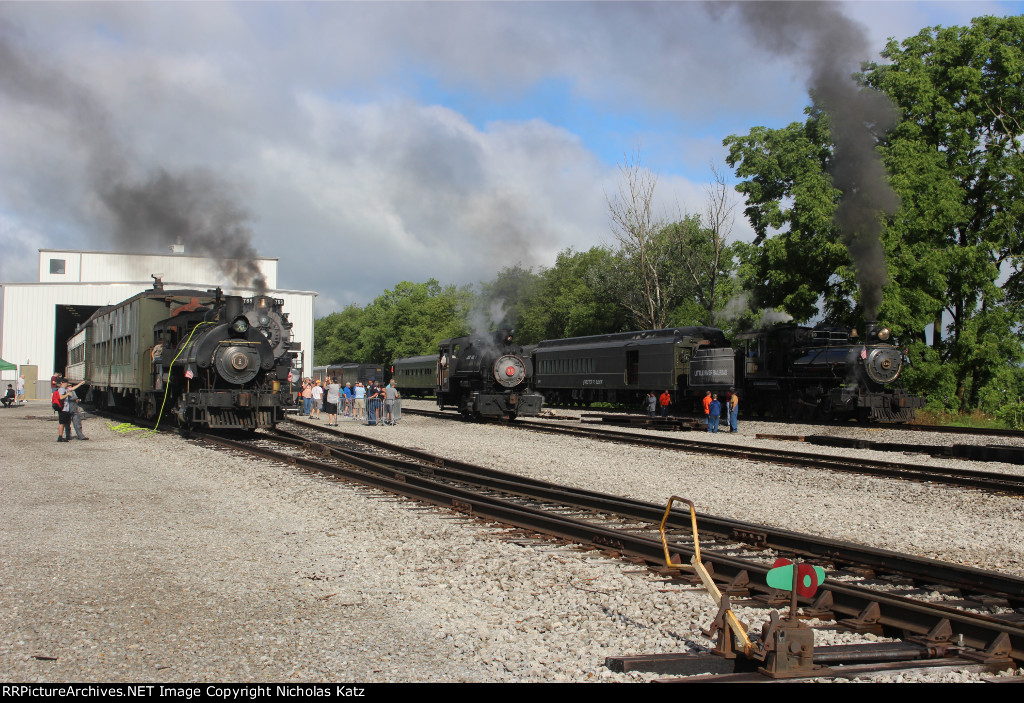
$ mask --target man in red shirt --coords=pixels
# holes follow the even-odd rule
[[[709,429],[710,427],[710,405],[712,400],[710,391],[707,391],[705,396],[703,399],[703,406],[706,418],[706,423]]]
[[[661,395],[659,399],[660,404],[663,418],[667,418],[668,408],[671,402],[671,397],[669,391],[665,390]]]

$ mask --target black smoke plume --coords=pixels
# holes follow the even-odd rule
[[[249,214],[237,205],[228,188],[209,173],[201,170],[175,175],[159,169],[144,180],[136,183],[117,180],[103,186],[97,195],[115,217],[116,227],[115,235],[121,243],[133,242],[160,245],[170,243],[184,243],[186,253],[197,253],[217,259],[223,271],[239,285],[251,285],[261,295],[268,287],[256,261],[257,256],[251,245],[252,233],[248,225]]]
[[[0,94],[27,107],[63,117],[70,142],[86,152],[88,192],[105,206],[114,219],[113,234],[118,248],[140,251],[184,243],[186,253],[197,253],[216,260],[224,274],[240,287],[252,287],[262,294],[267,286],[256,261],[257,255],[251,243],[250,214],[240,206],[230,186],[208,171],[197,169],[175,174],[160,167],[148,168],[148,176],[138,176],[139,166],[132,157],[128,146],[116,135],[109,114],[92,92],[47,63],[44,57],[28,48],[11,24],[0,19]]]
[[[830,2],[739,2],[729,5],[738,11],[759,44],[776,54],[800,59],[810,70],[808,88],[829,117],[834,145],[832,173],[833,185],[843,193],[835,214],[835,221],[855,266],[866,319],[876,319],[882,296],[882,289],[888,281],[884,250],[881,243],[882,214],[892,215],[900,203],[889,185],[877,148],[875,134],[883,134],[895,124],[897,117],[896,107],[883,94],[857,84],[851,75],[869,55],[870,47],[864,27],[845,16],[837,4]],[[722,5],[711,7],[713,14],[719,14]]]

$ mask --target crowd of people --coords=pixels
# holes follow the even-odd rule
[[[725,417],[729,433],[738,433],[738,411],[740,399],[734,387],[730,387],[720,401],[718,394],[707,390],[702,402],[708,433],[718,433],[722,418]],[[656,396],[654,391],[649,392],[646,398],[646,408],[648,416],[653,419],[656,415],[656,410],[660,405],[662,418],[667,417],[669,407],[672,401],[670,391],[666,389],[660,396]]]
[[[300,415],[313,420],[321,420],[321,410],[325,415],[329,426],[338,426],[339,419],[344,417],[373,424],[381,423],[393,424],[400,418],[398,400],[401,396],[393,379],[383,388],[372,377],[365,385],[361,382],[346,382],[343,387],[337,378],[327,377],[324,383],[320,379],[304,378],[299,396],[301,400]]]

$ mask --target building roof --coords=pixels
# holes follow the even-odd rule
[[[40,248],[37,253],[87,254],[106,255],[133,256],[159,256],[171,258],[191,258],[208,259],[215,258],[208,255],[193,254],[185,253],[142,251],[122,251],[100,250],[60,249],[44,248]],[[279,261],[281,257],[270,257],[257,255],[252,258],[267,261]],[[233,257],[227,257],[231,260],[239,260]]]

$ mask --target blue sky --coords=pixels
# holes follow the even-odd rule
[[[564,247],[583,249],[612,242],[605,195],[616,191],[618,162],[635,149],[658,175],[658,199],[663,215],[700,211],[712,161],[724,165],[723,138],[758,125],[781,126],[804,117],[814,32],[801,26],[799,16],[820,6],[798,3],[794,20],[769,30],[794,46],[790,55],[771,51],[772,36],[756,38],[743,18],[749,9],[766,10],[770,20],[787,16],[793,4],[743,4],[683,2],[589,2],[45,3],[0,2],[0,85],[0,247],[0,281],[33,280],[37,248],[161,248],[167,235],[158,228],[144,232],[111,206],[111,190],[140,191],[158,182],[174,182],[196,229],[227,220],[231,237],[247,240],[260,255],[280,257],[280,287],[318,291],[317,315],[369,300],[401,280],[470,283],[491,278],[503,265],[550,266]],[[841,35],[864,39],[856,60],[875,60],[887,37],[905,38],[927,26],[965,24],[978,14],[1019,15],[1024,2],[852,2],[823,4]],[[749,237],[749,227],[738,221],[733,236]]]

